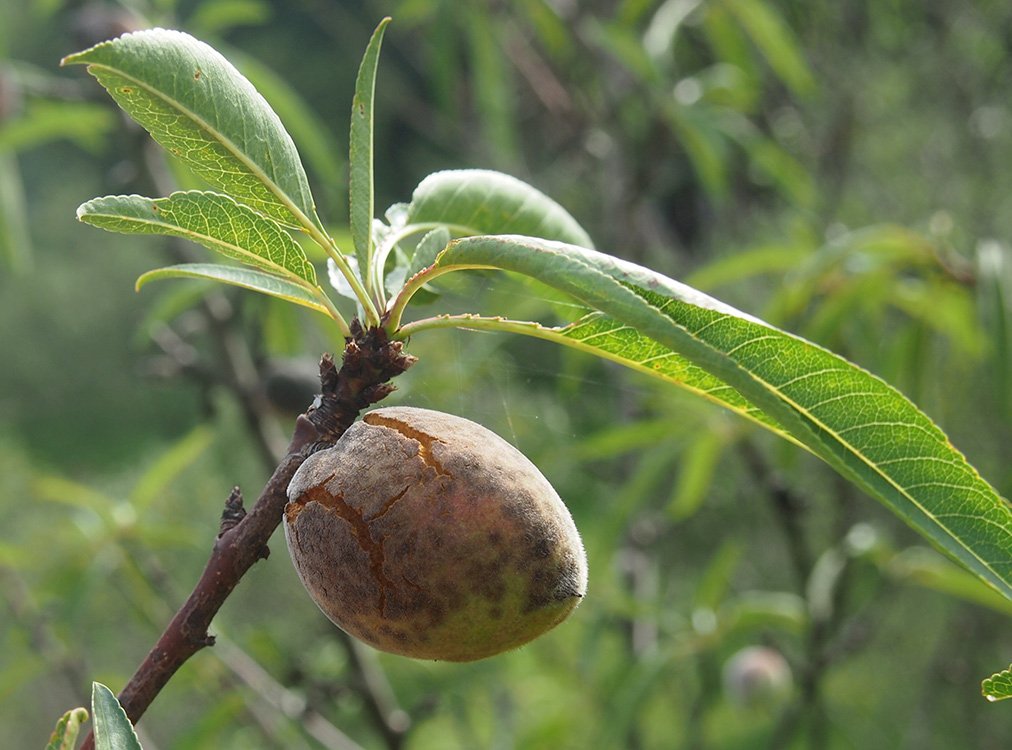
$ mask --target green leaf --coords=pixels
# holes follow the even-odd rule
[[[198,5],[188,17],[187,26],[203,35],[226,33],[240,26],[263,26],[271,20],[272,11],[266,0],[209,0]]]
[[[762,0],[724,0],[727,5],[776,73],[780,76],[781,80],[796,93],[803,95],[811,92],[815,87],[815,81],[800,51],[797,41],[783,18],[771,9],[770,5]]]
[[[128,34],[64,58],[63,64],[87,63],[89,72],[106,88],[115,101],[162,145],[203,178],[255,210],[284,224],[324,235],[309,188],[308,181],[294,143],[270,105],[240,73],[213,48],[179,31],[155,29]]]
[[[160,453],[158,457],[151,466],[145,469],[129,492],[129,504],[140,514],[160,497],[164,495],[167,487],[183,472],[202,457],[206,455],[214,440],[214,432],[206,425],[198,425],[192,431]]]
[[[110,689],[101,683],[93,682],[92,689],[92,712],[94,719],[95,750],[142,750],[133,728],[122,707]]]
[[[385,30],[391,19],[387,17],[382,20],[372,35],[359,68],[353,100],[349,139],[350,143],[349,154],[350,226],[359,267],[367,279],[371,279],[373,252],[372,223],[374,216],[374,98],[379,55]]]
[[[565,340],[560,342],[617,362],[675,384],[764,426],[791,440],[795,439],[768,415],[753,405],[737,391],[722,380],[673,350],[644,335],[634,327],[620,322],[596,311],[564,327],[546,330],[555,332]]]
[[[432,264],[451,239],[448,229],[444,226],[439,226],[424,235],[417,245],[409,263],[406,275],[409,278],[418,272]]]
[[[26,273],[33,265],[33,255],[31,237],[28,226],[28,215],[23,182],[17,159],[13,155],[0,152],[0,268],[4,268],[15,274]]]
[[[160,234],[182,237],[196,242],[229,258],[249,264],[266,271],[304,281],[311,285],[317,285],[316,274],[304,251],[286,231],[274,221],[224,195],[208,192],[189,191],[172,193],[168,198],[154,199],[137,196],[106,196],[86,202],[77,211],[78,220],[111,231],[129,234]]]
[[[322,291],[313,291],[302,285],[265,272],[240,267],[215,264],[193,263],[164,267],[147,272],[139,277],[136,283],[137,291],[150,281],[173,278],[208,279],[256,291],[330,315],[331,311],[327,307]]]
[[[674,520],[679,521],[691,517],[704,502],[712,484],[715,473],[726,443],[724,436],[714,430],[701,433],[686,451],[679,471],[677,481],[668,509]]]
[[[887,506],[929,540],[1006,596],[1012,598],[1012,507],[994,491],[950,444],[942,431],[900,393],[876,377],[815,344],[782,331],[680,283],[642,267],[585,248],[527,237],[477,237],[453,241],[438,259],[432,272],[415,277],[415,287],[447,271],[469,268],[498,268],[527,275],[565,292],[671,350],[728,385],[846,477]]]
[[[93,152],[100,151],[116,122],[115,113],[103,105],[95,103],[71,102],[58,102],[34,100],[23,115],[0,124],[0,153],[26,150],[59,139],[66,139],[74,142],[80,147]]]
[[[59,719],[46,747],[46,750],[74,750],[80,730],[82,724],[88,720],[88,712],[83,708],[76,708],[68,711]]]
[[[468,43],[468,64],[473,81],[471,89],[475,106],[481,125],[481,139],[496,166],[517,163],[519,151],[517,144],[517,127],[514,108],[516,99],[510,75],[512,67],[505,58],[505,50],[497,37],[496,18],[482,2],[461,5],[461,14]]]
[[[556,202],[533,187],[511,176],[488,170],[451,170],[434,173],[423,180],[414,191],[408,214],[408,223],[419,225],[446,225],[455,235],[506,234],[521,234],[547,238],[585,247],[593,247],[590,237],[569,213]]]
[[[708,108],[700,106],[685,106],[673,98],[662,102],[661,112],[672,127],[701,181],[709,194],[715,198],[722,198],[727,194],[728,184],[728,176],[727,171],[729,162],[727,145],[721,135],[712,113]]]
[[[809,614],[806,601],[798,595],[785,592],[748,591],[721,607],[719,620],[728,633],[739,632],[754,637],[754,633],[761,630],[779,630],[799,635],[805,631],[809,618]]]
[[[321,116],[299,93],[287,80],[255,58],[245,54],[240,49],[224,48],[228,57],[272,105],[296,143],[305,166],[311,173],[326,179],[316,184],[317,196],[322,193],[324,197],[317,201],[317,207],[336,208],[340,203],[338,199],[346,200],[346,183],[337,177],[344,173],[346,165],[335,135]],[[208,8],[206,4],[198,7]]]
[[[803,265],[813,253],[811,248],[798,244],[788,246],[761,246],[716,259],[697,269],[684,279],[686,283],[698,289],[704,290],[741,281],[765,274],[785,274]]]
[[[693,598],[693,609],[704,608],[715,611],[721,606],[731,586],[733,576],[741,560],[744,550],[740,542],[732,539],[724,542],[711,557],[699,578]]]
[[[982,583],[980,579],[931,549],[921,546],[908,548],[882,561],[884,572],[891,578],[901,583],[920,586],[980,606],[989,608],[1007,617],[1012,617],[1012,600],[1001,596],[993,588]]]
[[[1001,671],[982,681],[982,694],[988,701],[993,702],[1012,698],[1012,664],[1008,669]]]

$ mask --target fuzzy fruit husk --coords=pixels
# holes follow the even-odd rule
[[[290,553],[303,584],[323,612],[344,631],[382,650],[416,658],[463,661],[485,658],[526,643],[558,624],[574,609],[586,591],[587,574],[585,553],[569,511],[539,470],[512,445],[480,425],[460,417],[413,407],[392,407],[374,410],[350,427],[334,447],[311,456],[292,479],[284,523]]]

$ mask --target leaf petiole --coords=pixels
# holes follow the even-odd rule
[[[410,278],[401,289],[391,303],[385,318],[384,328],[392,338],[401,338],[400,331],[400,323],[404,312],[411,299],[424,285],[441,276],[454,271],[483,269],[496,270],[496,266],[485,264],[466,264],[439,266],[437,263],[423,269]]]
[[[347,280],[352,289],[362,306],[365,313],[367,327],[380,324],[380,315],[376,304],[366,290],[361,280],[349,265],[345,257],[331,237],[314,227],[312,231],[308,232],[312,238],[326,253]],[[342,333],[347,337],[347,333],[342,326]]]
[[[397,244],[414,235],[423,234],[440,227],[445,227],[450,234],[455,237],[473,236],[483,234],[478,230],[468,226],[438,222],[426,222],[405,225],[385,239],[377,248],[372,263],[371,273],[373,285],[380,296],[384,293],[383,280],[384,268],[390,253]]]

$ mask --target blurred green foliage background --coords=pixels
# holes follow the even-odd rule
[[[316,358],[342,344],[316,317],[252,295],[179,282],[132,293],[139,272],[199,252],[166,240],[111,236],[75,223],[73,210],[88,197],[110,193],[164,194],[186,179],[80,70],[59,70],[60,57],[132,28],[177,27],[211,43],[240,67],[279,112],[306,160],[322,215],[340,238],[347,216],[344,155],[354,75],[369,34],[383,14],[393,15],[380,67],[377,128],[377,206],[402,201],[431,170],[455,167],[499,168],[539,187],[572,211],[604,251],[644,263],[843,354],[897,386],[938,422],[1001,494],[1012,496],[1012,394],[1009,339],[1012,250],[1012,7],[1002,1],[809,3],[796,0],[453,1],[157,0],[118,3],[0,0],[0,594],[0,725],[6,747],[42,747],[58,714],[87,700],[93,678],[120,689],[200,573],[232,485],[255,497],[308,394]],[[1011,605],[922,545],[918,537],[814,459],[717,410],[625,370],[541,343],[488,334],[434,331],[410,343],[419,361],[390,399],[474,418],[513,442],[540,466],[572,509],[591,563],[590,595],[569,622],[518,652],[469,665],[413,662],[355,646],[321,616],[303,592],[277,535],[270,560],[253,568],[214,623],[220,644],[197,655],[172,682],[139,726],[147,748],[1006,748],[1012,746],[1010,707],[982,700],[978,681],[1009,663]],[[502,276],[476,275],[442,289],[444,306],[551,321],[567,310],[552,294]],[[788,695],[747,706],[721,685],[730,656],[750,645],[769,645],[785,655],[794,676]]]

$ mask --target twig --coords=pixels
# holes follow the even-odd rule
[[[388,749],[397,750],[402,747],[411,725],[411,716],[399,706],[384,673],[375,659],[374,655],[366,651],[364,646],[343,631],[339,631],[339,636],[349,655],[354,670],[361,684],[358,685],[364,699],[366,708],[380,732]]]
[[[287,499],[287,486],[298,467],[315,451],[333,444],[355,420],[361,410],[389,394],[394,388],[388,381],[411,366],[415,359],[403,353],[399,342],[389,342],[383,329],[364,330],[357,322],[352,325],[353,336],[346,341],[343,364],[339,372],[328,355],[321,362],[322,395],[308,411],[299,417],[286,455],[280,462],[251,510],[233,526],[218,535],[204,571],[192,592],[118,697],[130,720],[135,723],[179,668],[198,651],[215,641],[208,631],[212,619],[243,576],[256,562],[270,554],[266,544],[280,522]],[[81,750],[94,750],[93,737],[89,734]],[[237,498],[231,497],[233,515]]]

